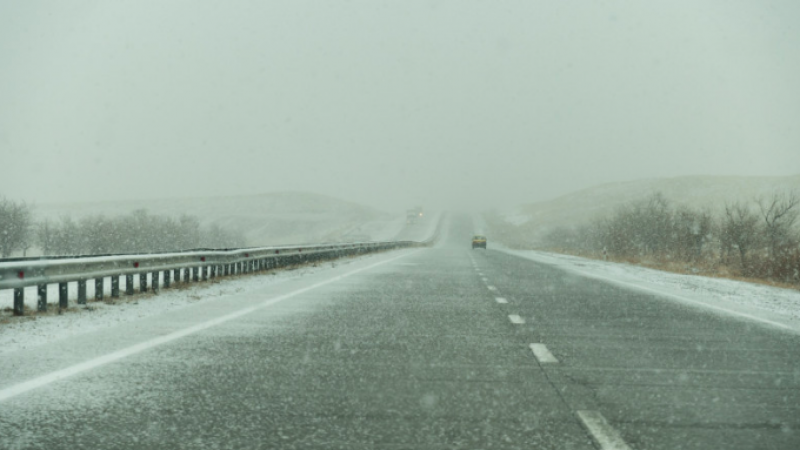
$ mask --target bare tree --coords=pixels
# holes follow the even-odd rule
[[[714,221],[712,215],[707,211],[696,211],[682,206],[675,211],[673,222],[674,220],[673,241],[672,246],[677,255],[686,261],[694,261],[700,259],[703,254],[705,245],[711,237]]]
[[[18,250],[26,251],[30,247],[32,222],[31,211],[28,205],[24,203],[16,203],[2,198],[0,201],[0,256],[5,257],[9,257],[14,252]]]
[[[59,223],[55,226],[56,228],[53,249],[54,253],[61,255],[77,255],[83,253],[82,240],[80,235],[80,231],[76,223],[68,216],[62,216]]]
[[[748,272],[747,260],[748,254],[757,244],[759,239],[758,226],[759,218],[747,205],[740,202],[735,202],[725,205],[725,214],[721,227],[721,234],[720,239],[724,250],[736,249],[739,253],[740,261],[743,272]]]
[[[794,238],[792,235],[794,225],[800,212],[800,196],[795,192],[786,192],[782,193],[774,193],[771,197],[758,199],[758,203],[761,215],[764,221],[764,231],[770,258],[774,258],[781,250],[792,246]]]
[[[36,225],[36,241],[40,248],[41,248],[44,255],[49,255],[54,253],[57,236],[57,226],[52,223],[47,218]]]

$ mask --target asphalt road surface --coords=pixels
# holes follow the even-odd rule
[[[396,251],[355,261],[290,282],[100,332],[88,334],[0,360],[0,448],[75,449],[79,448],[474,449],[800,449],[800,336],[570,274],[548,266],[493,250],[471,250],[472,221],[467,217],[454,217],[443,229],[441,243],[430,249]]]

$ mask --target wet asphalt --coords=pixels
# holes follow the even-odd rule
[[[78,448],[345,449],[601,449],[602,433],[611,433],[611,442],[634,449],[800,449],[800,336],[632,291],[493,250],[490,235],[489,250],[471,250],[472,221],[456,215],[446,228],[441,243],[288,300],[304,306],[277,314],[267,308],[114,362],[0,403],[0,448],[74,449]],[[581,419],[582,413],[605,421],[599,430]],[[530,344],[546,349],[555,360],[533,354]]]

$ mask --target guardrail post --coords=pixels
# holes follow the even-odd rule
[[[213,265],[211,266],[211,270],[210,277],[212,278],[216,278],[217,274],[217,265]]]
[[[14,297],[13,314],[16,316],[22,316],[24,313],[24,288],[14,288]]]
[[[163,273],[163,282],[164,288],[169,288],[171,284],[171,271],[169,270],[164,270]]]
[[[181,280],[181,269],[175,269],[173,270],[174,280],[176,282],[180,282]]]
[[[119,275],[115,275],[111,277],[111,294],[112,298],[119,298],[120,296],[120,280],[121,276]]]
[[[193,280],[194,282],[198,282],[199,280],[199,267],[194,267],[192,270]]]
[[[159,289],[159,271],[155,271],[151,273],[151,281],[152,289],[154,293],[158,293]]]
[[[144,272],[139,274],[140,293],[144,293],[147,292],[147,274],[148,273]]]
[[[84,279],[80,279],[82,280],[78,280],[78,304],[86,304],[87,300],[87,293],[86,280]]]
[[[37,307],[38,311],[43,312],[47,311],[47,284],[42,284],[37,286],[38,299],[37,300]]]
[[[63,282],[59,284],[59,308],[60,310],[68,308],[68,282]]]
[[[222,268],[222,272],[223,276],[228,276],[229,274],[229,264],[223,264]]]
[[[98,300],[102,300],[104,296],[104,277],[100,277],[95,279],[95,299]]]
[[[190,273],[190,268],[184,268],[183,271],[184,271],[184,275],[183,279],[186,283],[190,282],[191,278]]]
[[[203,281],[207,281],[208,279],[208,266],[204,266],[206,265],[202,266],[202,279]]]
[[[134,293],[134,275],[132,274],[128,274],[124,277],[126,277],[126,295],[133,295]]]

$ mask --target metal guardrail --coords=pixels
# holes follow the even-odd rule
[[[160,254],[89,256],[71,258],[26,258],[14,260],[0,261],[0,290],[14,289],[14,315],[24,315],[24,287],[38,286],[37,310],[47,311],[47,285],[58,283],[59,309],[68,308],[68,283],[78,282],[78,304],[86,304],[87,280],[95,280],[95,299],[103,300],[106,278],[111,276],[111,297],[120,297],[120,278],[125,277],[125,295],[134,295],[134,276],[139,276],[139,292],[148,292],[148,274],[150,274],[150,289],[157,291],[163,274],[163,287],[167,288],[174,282],[206,281],[210,278],[271,270],[294,265],[380,251],[419,246],[428,246],[434,241],[438,232],[438,228],[434,236],[423,242],[402,241],[392,242],[375,242],[274,247],[228,250],[205,250]]]

